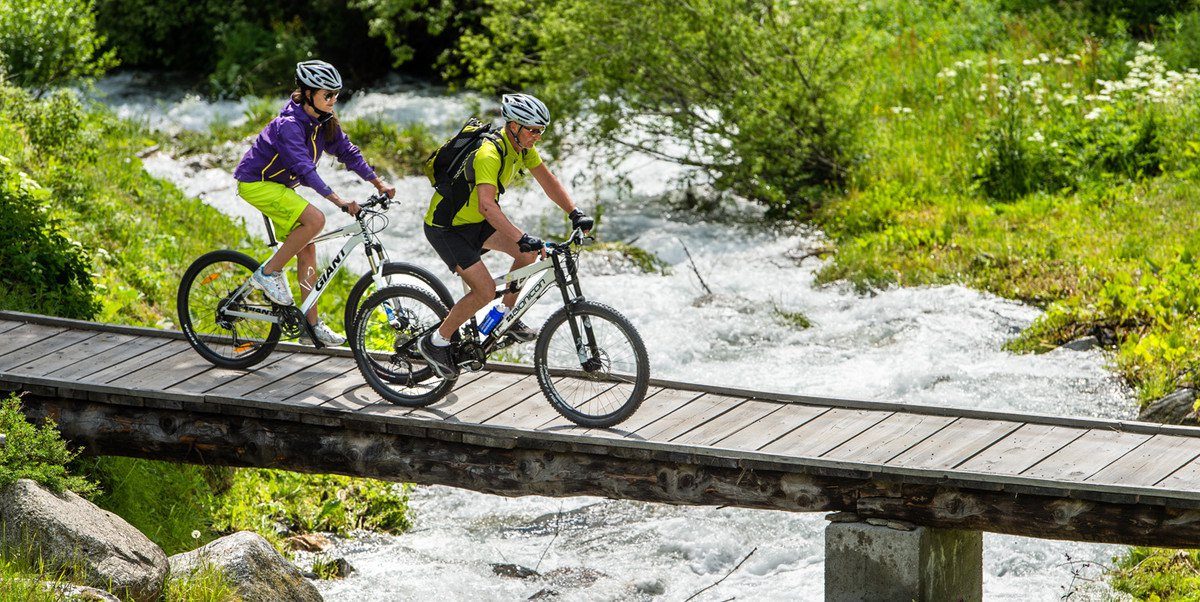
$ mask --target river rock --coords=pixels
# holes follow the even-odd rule
[[[181,576],[193,572],[205,564],[221,569],[244,602],[276,602],[284,600],[292,602],[319,602],[323,600],[315,586],[304,578],[299,570],[282,556],[260,535],[245,530],[216,540],[198,549],[169,557],[172,575]]]
[[[1169,424],[1196,425],[1198,421],[1194,405],[1197,396],[1195,390],[1191,388],[1182,388],[1147,405],[1140,411],[1138,419],[1143,421],[1164,423]]]
[[[1096,348],[1100,346],[1100,340],[1095,336],[1085,336],[1069,342],[1061,346],[1060,348],[1077,351],[1088,351]]]
[[[298,551],[313,552],[322,552],[332,547],[333,543],[328,536],[318,533],[308,533],[287,538],[284,542],[290,549]]]
[[[144,535],[115,514],[101,509],[71,491],[56,494],[28,479],[21,479],[0,491],[0,540],[6,545],[20,547],[35,545],[45,560],[58,565],[79,565],[87,585],[107,590],[122,598],[148,602],[158,600],[169,566],[165,553]]]

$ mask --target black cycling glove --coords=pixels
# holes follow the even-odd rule
[[[519,250],[525,253],[541,251],[544,247],[544,241],[525,232],[517,242]]]
[[[587,215],[579,209],[577,208],[570,212],[569,216],[573,228],[581,229],[585,232],[589,232],[593,228],[594,224],[593,218]]]

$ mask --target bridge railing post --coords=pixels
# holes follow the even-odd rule
[[[973,602],[982,600],[982,533],[978,531],[964,531],[929,528],[885,521],[870,522],[830,522],[825,533],[825,601],[830,602],[875,600],[958,601]]]

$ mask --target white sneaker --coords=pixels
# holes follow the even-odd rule
[[[286,278],[281,270],[270,276],[264,274],[262,265],[252,273],[250,281],[255,288],[262,290],[269,300],[278,305],[289,306],[294,304],[292,293]]]
[[[345,343],[346,339],[328,327],[324,321],[320,321],[312,327],[318,341],[325,346],[339,346]],[[308,344],[312,344],[306,333],[300,336],[300,342]]]

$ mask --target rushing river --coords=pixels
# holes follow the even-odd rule
[[[603,203],[602,237],[633,242],[669,263],[666,274],[646,274],[619,260],[596,257],[583,264],[585,294],[619,309],[636,324],[647,345],[655,377],[780,392],[1048,414],[1130,419],[1134,413],[1131,395],[1106,368],[1102,353],[1060,350],[1041,355],[1015,355],[1002,350],[1003,343],[1039,316],[1037,309],[957,286],[893,289],[862,296],[843,286],[814,287],[818,259],[798,259],[820,242],[820,233],[791,227],[764,227],[754,206],[735,206],[720,221],[707,221],[677,210],[668,202],[677,168],[649,158],[630,157],[619,168],[630,184],[621,195],[613,172],[588,168],[585,156],[550,159],[551,166],[586,210]],[[416,528],[398,538],[373,534],[340,542],[336,551],[359,570],[350,579],[318,583],[327,600],[525,599],[547,589],[567,600],[683,600],[711,585],[696,600],[821,600],[823,593],[823,515],[722,508],[679,507],[595,498],[507,498],[442,487],[417,487],[412,496]],[[1122,547],[984,535],[984,597],[999,600],[1106,599],[1114,594],[1096,579]],[[120,75],[100,83],[101,98],[119,113],[168,131],[204,127],[215,119],[238,120],[246,102],[211,103],[159,88],[150,92],[136,76]],[[469,115],[474,100],[423,87],[395,84],[360,94],[338,107],[345,119],[375,115],[401,123],[419,121],[447,133]],[[252,232],[261,232],[261,218],[236,196],[227,162],[245,150],[239,143],[216,157],[177,159],[159,151],[145,156],[145,169],[231,215],[244,217]],[[452,291],[462,290],[427,246],[419,226],[431,190],[423,177],[395,180],[403,204],[393,210],[385,241],[392,256],[422,264],[445,278]],[[563,218],[532,182],[505,195],[503,206],[516,223],[536,232],[560,232]],[[346,198],[363,198],[374,189],[330,161],[319,167],[326,180]],[[537,569],[540,578],[521,579],[494,574],[492,564],[509,563]],[[348,219],[308,190],[306,196],[336,224]],[[807,315],[813,325],[805,330],[780,317],[793,311]],[[555,309],[550,295],[535,310],[540,318]],[[487,265],[498,272],[506,263],[492,256]]]

